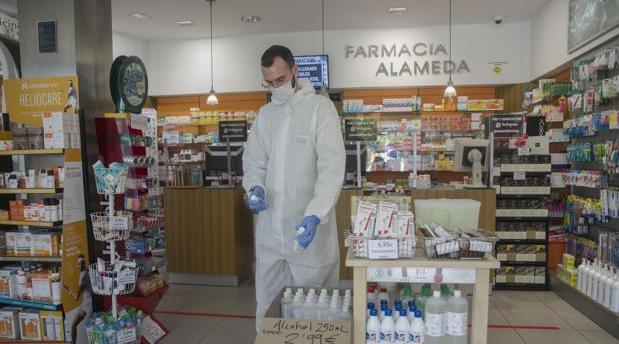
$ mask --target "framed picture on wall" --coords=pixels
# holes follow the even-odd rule
[[[572,52],[619,25],[619,0],[569,0],[568,46],[568,52]]]

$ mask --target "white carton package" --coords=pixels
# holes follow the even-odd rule
[[[368,202],[361,201],[358,205],[357,212],[354,220],[353,233],[354,236],[371,236],[373,233],[373,219],[375,219],[377,208],[375,204]]]
[[[382,237],[388,237],[393,236],[393,232],[396,225],[395,221],[397,216],[398,208],[397,204],[389,202],[384,202],[379,202],[376,218],[376,223],[374,233],[375,236]]]
[[[395,235],[399,237],[407,237],[414,236],[414,214],[409,211],[398,211],[397,216],[397,224],[395,232]]]

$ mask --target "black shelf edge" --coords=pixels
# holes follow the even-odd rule
[[[520,261],[500,261],[501,265],[501,266],[506,265],[528,266],[538,266],[545,267],[547,263],[548,262],[543,261],[543,262],[534,261],[536,262]]]
[[[515,221],[526,221],[533,222],[531,221],[543,222],[548,220],[548,216],[540,217],[523,217],[503,216],[496,216],[495,218],[500,221],[512,220]]]
[[[557,277],[554,273],[550,273],[550,285],[553,292],[562,299],[614,337],[619,339],[619,315],[614,313],[563,281]]]
[[[548,291],[549,287],[545,284],[540,284],[518,283],[496,283],[495,281],[494,290],[511,290],[534,291]]]
[[[502,198],[540,198],[549,197],[552,195],[548,194],[496,194],[497,197]]]
[[[517,244],[547,244],[547,243],[546,239],[498,239],[500,240],[496,243],[499,244],[508,244],[512,243]]]

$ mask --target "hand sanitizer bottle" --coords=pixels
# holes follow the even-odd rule
[[[467,344],[468,315],[468,303],[466,299],[461,296],[461,290],[455,290],[454,295],[448,299],[447,308],[447,337],[446,344]]]
[[[444,344],[445,340],[445,326],[444,322],[446,317],[446,301],[441,296],[441,291],[434,291],[433,296],[426,301],[425,310],[425,322],[426,326],[425,335],[425,344]]]
[[[407,344],[408,333],[410,326],[409,322],[407,318],[407,314],[406,310],[399,310],[399,318],[396,324],[395,340],[394,343],[403,344]]]
[[[381,321],[380,339],[382,344],[393,344],[394,337],[395,333],[395,323],[394,323],[391,310],[387,309],[385,312],[385,318]]]
[[[415,311],[413,320],[411,323],[409,331],[408,343],[413,344],[425,344],[425,326],[424,322],[422,318],[422,313],[419,311]]]
[[[381,325],[377,315],[377,310],[373,308],[370,312],[370,316],[366,324],[366,344],[379,344],[380,342],[379,337],[380,339],[380,329]]]

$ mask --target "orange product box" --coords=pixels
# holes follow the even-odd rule
[[[41,272],[31,272],[32,288],[33,298],[34,300],[51,301],[52,297],[51,293],[50,272],[49,270],[45,270]]]
[[[41,325],[40,321],[39,312],[35,310],[27,310],[19,312],[19,319],[21,335],[21,339],[28,340],[41,341]]]

